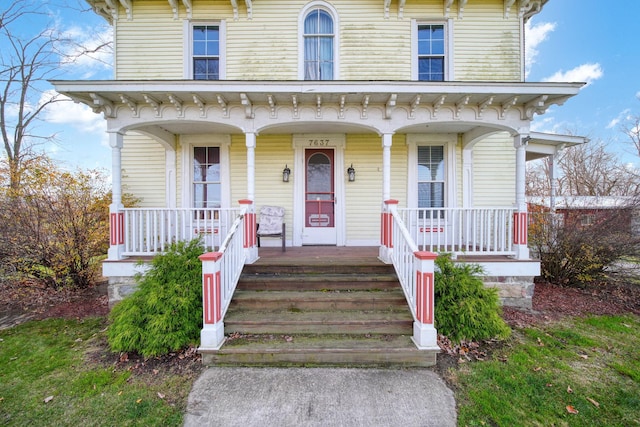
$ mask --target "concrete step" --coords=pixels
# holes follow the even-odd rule
[[[282,291],[295,290],[373,290],[400,289],[396,273],[384,274],[372,274],[354,273],[340,274],[336,273],[316,274],[294,274],[290,273],[274,274],[260,274],[243,272],[236,289],[241,290]]]
[[[351,334],[404,334],[411,335],[412,331],[413,319],[408,309],[399,311],[312,311],[285,310],[271,311],[229,310],[224,321],[226,334],[237,332],[241,333],[264,334],[329,334],[337,332]]]
[[[327,291],[323,292],[307,291],[281,291],[259,292],[242,290],[235,293],[230,306],[230,310],[301,310],[308,311],[313,310],[317,311],[344,310],[375,310],[406,309],[407,305],[406,299],[399,287],[397,289],[380,291]]]
[[[291,365],[298,366],[318,366],[383,367],[425,367],[435,365],[437,351],[418,350],[408,336],[370,335],[288,335],[284,336],[264,335],[233,335],[219,351],[203,351],[203,362],[208,365],[273,366]]]

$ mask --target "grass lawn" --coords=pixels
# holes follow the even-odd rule
[[[597,316],[519,330],[487,361],[463,363],[449,373],[450,380],[455,383],[459,426],[640,426],[640,420],[640,318],[632,316]],[[146,369],[141,373],[107,363],[95,354],[104,354],[105,318],[87,318],[83,320],[53,319],[29,322],[0,332],[0,425],[95,426],[161,425],[166,426],[181,425],[187,397],[196,375],[174,372],[160,364],[157,371]]]
[[[596,316],[585,318],[577,318],[550,325],[518,330],[505,346],[493,354],[490,361],[461,364],[459,368],[449,373],[456,386],[456,398],[459,410],[458,421],[459,426],[640,426],[640,318],[632,316]]]
[[[181,425],[187,397],[194,379],[192,376],[163,371],[152,374],[133,374],[130,370],[114,367],[89,356],[104,343],[106,320],[102,318],[88,318],[81,320],[52,319],[41,321],[32,321],[7,330],[0,331],[0,425],[15,426],[35,425],[40,426],[150,426],[154,425],[171,426]]]

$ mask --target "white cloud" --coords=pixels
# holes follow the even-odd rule
[[[599,63],[586,63],[567,71],[559,71],[547,78],[543,79],[543,81],[550,82],[586,82],[587,86],[596,80],[602,77],[604,73]]]
[[[632,118],[631,113],[631,109],[626,109],[622,111],[619,114],[609,122],[606,127],[608,129],[612,129],[616,128],[619,124]]]
[[[536,58],[539,53],[538,46],[547,39],[550,33],[554,31],[556,27],[556,23],[541,23],[536,25],[532,25],[530,20],[525,25],[525,70],[528,75],[531,68],[536,61]]]
[[[89,79],[100,73],[106,72],[112,70],[113,54],[113,32],[111,27],[104,27],[99,29],[76,26],[72,26],[66,28],[60,29],[64,42],[58,47],[62,54],[61,66],[68,72],[72,72],[82,79]]]
[[[44,111],[44,118],[49,124],[64,125],[69,125],[83,132],[96,133],[102,133],[106,132],[106,122],[100,114],[96,114],[86,105],[73,102],[70,98],[64,96],[60,96],[61,101],[49,105]],[[44,92],[43,97],[48,96],[46,94],[54,91]]]
[[[637,92],[635,96],[640,100],[640,91],[638,92]]]

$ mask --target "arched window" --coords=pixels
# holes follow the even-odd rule
[[[310,11],[306,16],[304,20],[303,38],[304,40],[304,80],[334,80],[334,22],[332,17],[327,11],[317,8]]]

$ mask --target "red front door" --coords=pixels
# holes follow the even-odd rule
[[[303,244],[336,244],[335,217],[335,182],[334,149],[306,149],[305,154],[305,227]]]

